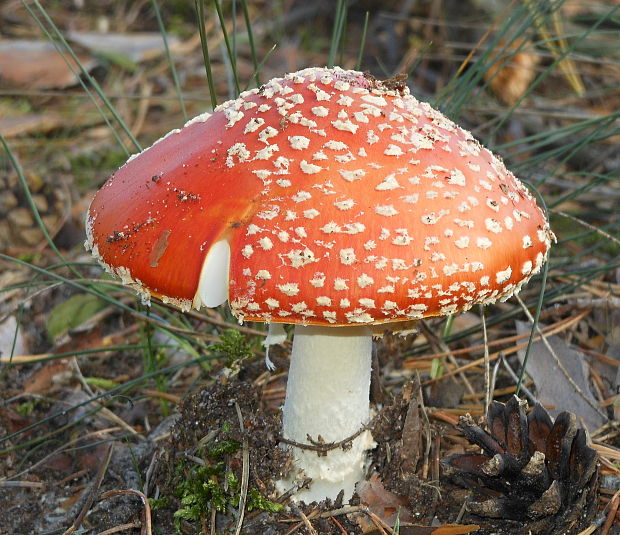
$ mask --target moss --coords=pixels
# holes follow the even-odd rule
[[[231,454],[235,453],[239,449],[241,445],[236,441],[231,439],[227,439],[219,442],[208,452],[208,456],[213,459],[221,459],[224,455]]]
[[[259,493],[258,490],[253,488],[248,492],[247,503],[247,511],[260,510],[275,513],[283,510],[284,508],[283,504],[278,503],[268,500]]]
[[[22,416],[26,416],[30,415],[34,412],[37,402],[37,400],[33,398],[21,404],[16,408],[16,412]]]
[[[181,521],[202,524],[210,518],[213,511],[226,515],[231,517],[232,509],[238,509],[241,499],[241,486],[239,478],[231,469],[231,465],[240,466],[236,455],[242,447],[239,442],[225,435],[230,431],[229,426],[222,426],[219,438],[208,443],[199,450],[200,457],[182,458],[177,464],[175,472],[175,495],[178,499],[180,506],[173,514],[177,533],[182,533]],[[265,498],[256,488],[250,488],[247,493],[246,506],[247,511],[257,510],[276,512],[281,510],[282,506]]]
[[[211,352],[222,354],[225,358],[227,367],[237,366],[244,360],[254,355],[252,347],[244,335],[237,330],[233,329],[227,329],[221,333],[219,342],[212,344],[210,347]]]

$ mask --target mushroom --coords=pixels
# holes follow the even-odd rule
[[[371,365],[371,326],[450,314],[509,297],[542,268],[553,236],[544,215],[525,186],[508,171],[500,159],[431,106],[415,99],[401,79],[381,82],[364,73],[336,68],[309,68],[269,82],[217,107],[212,114],[200,115],[131,159],[105,183],[93,200],[87,220],[87,247],[106,269],[137,289],[147,301],[153,295],[184,310],[228,303],[237,320],[296,325],[283,416],[283,436],[292,446],[296,470],[286,481],[292,482],[298,474],[313,478],[309,489],[298,492],[297,499],[308,501],[335,498],[343,488],[346,501],[363,475],[367,450],[374,445],[369,431],[360,432],[369,420],[369,392]],[[355,435],[349,447],[333,449],[323,456],[304,446],[341,441]]]

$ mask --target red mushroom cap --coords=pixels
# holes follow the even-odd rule
[[[313,67],[272,81],[216,108],[212,115],[199,116],[127,162],[99,191],[90,208],[87,245],[104,265],[147,294],[155,294],[188,309],[195,297],[205,256],[214,243],[225,239],[230,245],[229,300],[232,311],[241,320],[335,325],[400,321],[455,312],[512,295],[543,266],[553,236],[544,215],[525,186],[492,154],[470,135],[427,104],[416,100],[404,84],[381,82],[359,72]]]

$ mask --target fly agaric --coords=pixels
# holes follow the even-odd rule
[[[300,445],[318,441],[337,442],[352,436],[368,422],[372,325],[450,314],[511,296],[543,266],[552,236],[548,223],[532,196],[496,156],[435,109],[411,96],[403,80],[379,81],[364,73],[336,68],[309,68],[272,81],[193,119],[132,158],[105,183],[92,202],[87,221],[87,246],[104,267],[148,298],[152,295],[185,309],[217,306],[228,300],[231,311],[241,321],[296,324],[283,418],[283,437],[299,445],[292,448],[297,472],[313,479],[310,487],[296,496],[306,501],[336,498],[342,488],[347,501],[364,472],[365,451],[374,445],[368,430],[357,435],[350,448],[335,449],[322,456]]]

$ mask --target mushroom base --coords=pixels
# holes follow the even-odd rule
[[[366,327],[342,327],[296,326],[283,415],[283,438],[299,443],[312,445],[309,438],[316,443],[331,443],[341,441],[356,434],[369,420],[369,398],[372,342],[371,331]],[[334,500],[344,489],[344,502],[352,497],[357,482],[363,478],[367,450],[376,446],[369,431],[364,431],[355,438],[346,449],[340,447],[329,450],[326,454],[298,447],[292,447],[295,469],[286,481],[279,481],[279,490],[288,490],[294,481],[306,477],[313,478],[309,488],[299,491],[293,498],[308,503],[328,498]]]

